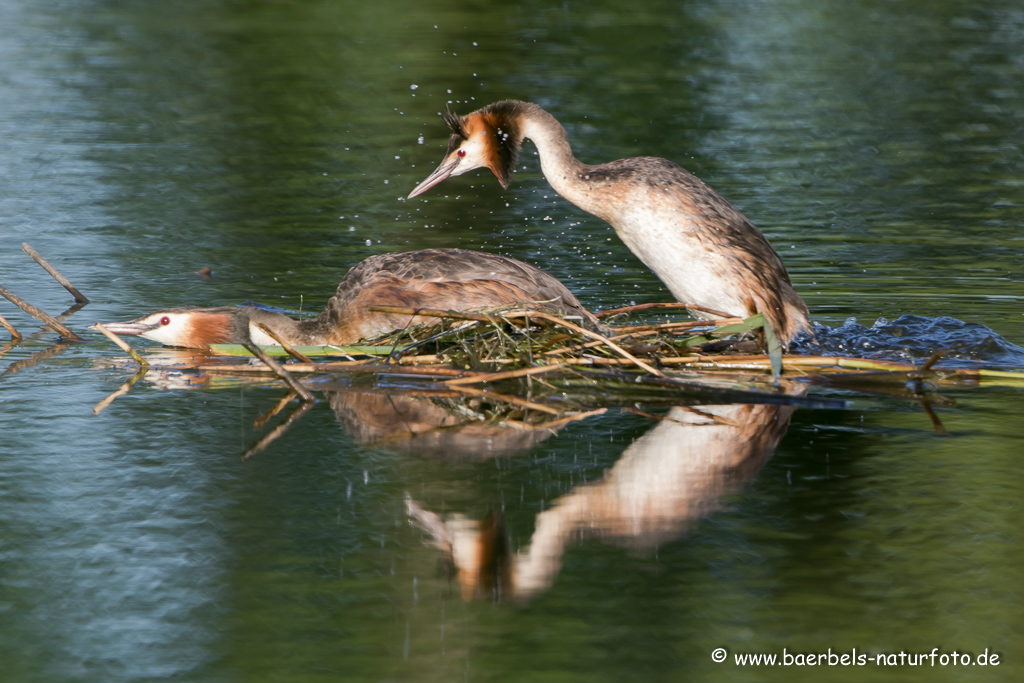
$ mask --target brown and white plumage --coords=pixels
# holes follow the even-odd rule
[[[610,223],[624,243],[661,279],[678,300],[742,317],[762,312],[785,344],[800,332],[811,332],[807,307],[792,286],[784,264],[761,232],[737,209],[706,184],[673,162],[655,157],[634,157],[596,165],[584,164],[574,157],[564,129],[554,117],[535,104],[516,101],[496,102],[461,118],[449,113],[444,117],[452,133],[443,163],[408,196],[414,197],[446,179],[478,168],[489,168],[504,187],[508,188],[523,138],[530,138],[538,149],[543,174],[556,192],[580,208]]]
[[[579,318],[586,327],[598,327],[598,322],[560,281],[540,269],[515,259],[487,253],[455,249],[430,249],[418,251],[384,254],[371,257],[354,266],[341,281],[335,294],[317,318],[305,321],[297,321],[285,315],[251,307],[173,308],[155,312],[129,322],[104,324],[106,328],[118,334],[140,335],[171,346],[201,348],[213,343],[241,343],[249,339],[259,344],[277,344],[255,326],[262,322],[289,343],[295,345],[351,344],[363,339],[370,339],[413,324],[434,324],[437,318],[373,312],[366,310],[371,306],[389,305],[414,308],[469,311],[524,304]]]

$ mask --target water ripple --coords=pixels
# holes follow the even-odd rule
[[[931,317],[904,315],[893,321],[880,317],[870,328],[857,323],[855,318],[849,318],[842,326],[832,327],[815,324],[815,339],[798,342],[795,349],[798,353],[825,355],[847,355],[868,358],[919,361],[926,359],[937,350],[948,351],[943,362],[948,364],[952,361],[980,361],[990,364],[1024,366],[1024,348],[1013,344],[983,324],[967,322],[947,316]]]

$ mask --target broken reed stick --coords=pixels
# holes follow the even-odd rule
[[[1,286],[0,287],[0,295],[6,298],[24,311],[42,322],[48,327],[57,332],[63,341],[85,342],[86,340],[77,335],[68,328],[48,314],[23,300],[12,292]]]
[[[544,405],[502,394],[490,392],[463,386],[453,386],[452,388],[461,393],[488,398],[545,413],[557,416],[561,414],[559,411]]]
[[[517,370],[492,373],[477,376],[452,379],[445,382],[446,385],[460,385],[499,381],[503,380],[548,373],[564,368],[568,364],[564,363],[559,363],[550,365],[525,368]]]
[[[0,326],[4,327],[8,332],[11,336],[12,341],[19,341],[23,338],[21,334],[0,314]]]
[[[250,340],[243,341],[243,346],[266,365],[273,372],[287,384],[300,398],[302,402],[309,403],[315,402],[313,395],[302,385],[295,378],[292,374],[268,355],[258,346]]]
[[[294,411],[273,430],[262,438],[242,455],[241,459],[244,461],[266,449],[271,443],[280,437],[297,421],[302,417],[315,405],[315,401],[301,401]]]
[[[105,328],[102,324],[97,322],[92,327],[103,334],[122,350],[126,352],[131,357],[143,368],[149,367],[149,363],[135,351],[132,347],[122,340],[119,336]]]
[[[264,332],[273,339],[290,355],[300,362],[307,363],[313,363],[311,359],[298,351],[290,344],[284,340],[275,332],[263,323],[256,323],[257,328]]]
[[[89,299],[73,286],[70,282],[42,257],[27,243],[22,243],[22,250],[34,260],[73,296],[76,302],[83,304],[89,303]]]
[[[668,308],[684,308],[696,310],[720,317],[733,317],[727,313],[706,307],[678,302],[671,303],[651,303],[635,305],[602,311],[594,314],[596,318],[601,318],[621,313],[631,312],[651,309]]]
[[[136,382],[144,376],[150,369],[146,366],[142,366],[135,376],[126,382],[117,390],[98,403],[94,408],[94,415],[97,415],[110,405],[114,400],[128,392]]]

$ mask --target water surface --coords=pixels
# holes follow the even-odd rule
[[[508,192],[484,174],[455,178],[414,202],[401,199],[440,161],[447,135],[436,114],[447,105],[464,113],[495,99],[520,98],[540,103],[564,123],[579,158],[592,162],[649,153],[677,160],[740,207],[774,243],[818,323],[836,329],[841,344],[868,340],[882,356],[921,358],[871,331],[878,318],[954,319],[930,338],[935,346],[960,333],[969,357],[1018,368],[1024,336],[1021,147],[1024,14],[1015,2],[670,2],[488,5],[478,3],[8,2],[0,6],[0,283],[54,314],[71,304],[69,296],[19,250],[27,240],[94,301],[69,320],[75,329],[169,305],[219,305],[254,300],[304,311],[319,309],[349,266],[374,253],[439,246],[487,249],[529,261],[560,277],[594,309],[667,299],[667,292],[603,225],[557,197],[544,182],[530,144]],[[759,449],[716,451],[668,437],[661,473],[702,465],[705,478],[641,533],[616,517],[560,537],[533,590],[472,600],[428,532],[409,524],[405,497],[462,530],[499,520],[512,558],[526,556],[553,514],[642,468],[637,453],[666,423],[618,410],[570,425],[531,445],[451,458],[370,438],[327,396],[285,436],[243,464],[239,457],[261,436],[252,423],[285,394],[277,385],[214,381],[188,392],[176,381],[143,381],[96,417],[92,408],[133,374],[99,335],[33,365],[22,365],[55,339],[2,301],[1,313],[30,336],[0,359],[0,559],[0,660],[14,681],[125,680],[267,681],[370,680],[1018,680],[1022,673],[1021,390],[1011,385],[944,389],[952,404],[935,408],[949,435],[939,437],[918,402],[906,398],[830,392],[851,402],[845,410],[794,410],[786,428]],[[998,668],[745,668],[711,661],[717,646],[730,652],[998,651]]]

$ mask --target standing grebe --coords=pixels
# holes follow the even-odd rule
[[[785,346],[799,332],[811,332],[807,307],[792,286],[784,264],[760,231],[734,206],[686,170],[667,160],[654,157],[634,157],[596,165],[587,165],[574,158],[563,125],[536,104],[511,100],[494,103],[460,118],[448,111],[443,118],[452,132],[444,162],[408,196],[413,198],[446,179],[479,168],[489,168],[505,189],[509,186],[523,138],[532,139],[539,153],[542,172],[555,191],[580,208],[610,223],[627,247],[663,281],[676,299],[741,317],[763,313]]]
[[[255,323],[263,323],[292,345],[351,344],[363,339],[370,339],[413,324],[434,324],[437,318],[372,312],[366,307],[383,305],[463,311],[478,310],[525,303],[563,314],[580,317],[584,326],[598,328],[599,323],[560,281],[538,268],[508,257],[458,249],[429,249],[418,251],[373,256],[354,266],[341,281],[335,294],[317,318],[299,322],[285,315],[251,307],[173,308],[151,313],[133,321],[103,324],[107,329],[118,334],[138,335],[172,346],[200,348],[219,343],[241,343],[249,339],[258,344],[273,345],[278,343],[256,327]]]

